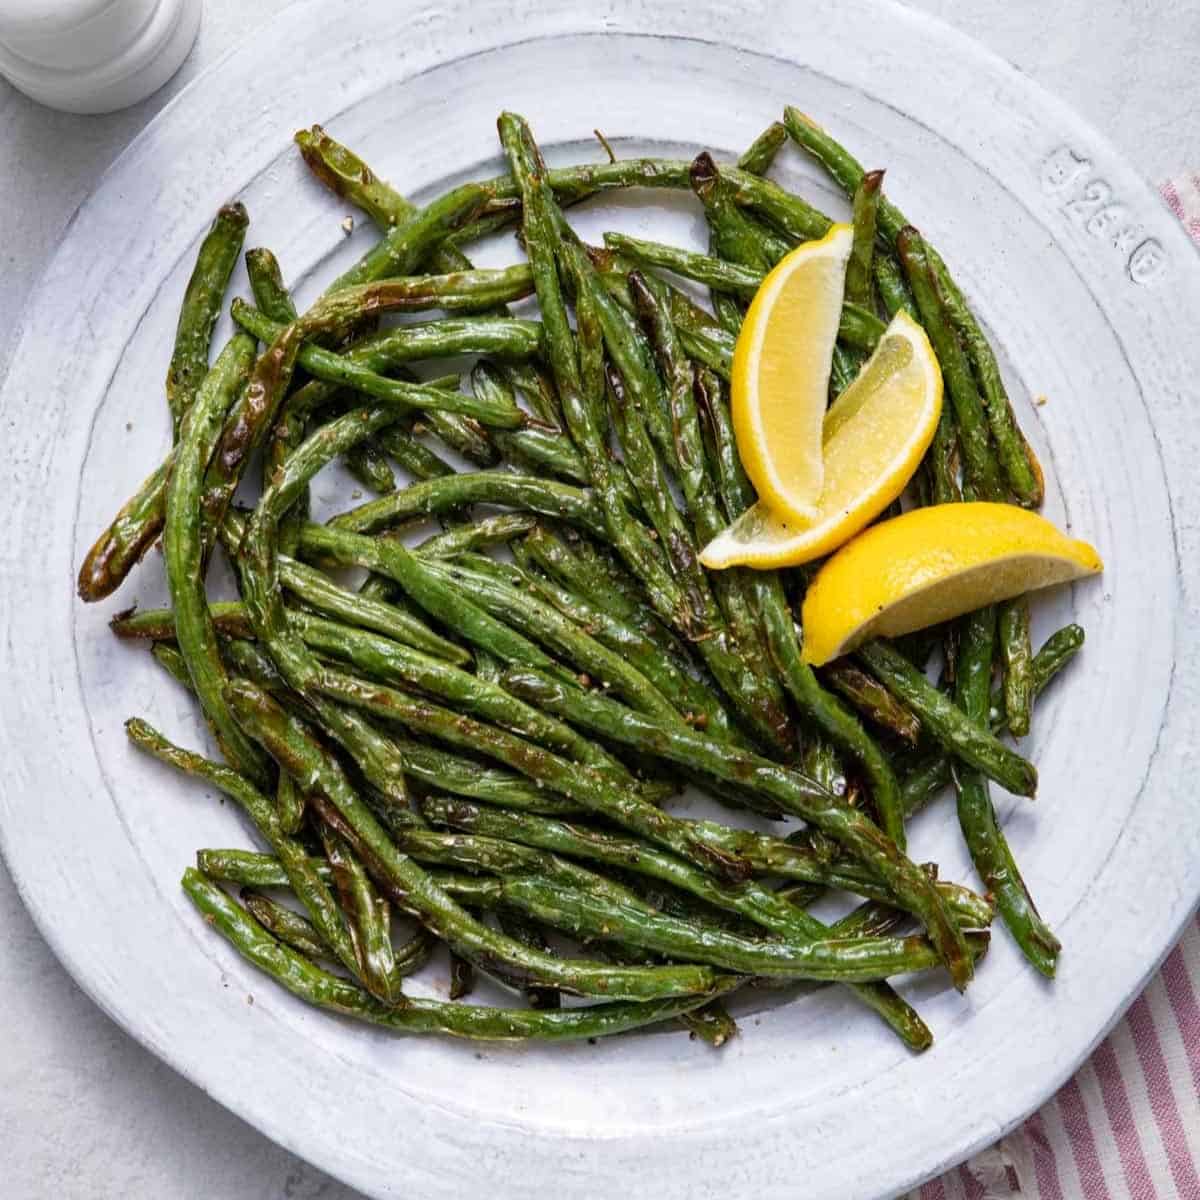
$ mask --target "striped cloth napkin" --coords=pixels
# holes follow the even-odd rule
[[[908,1200],[1181,1200],[1200,1200],[1200,959],[1200,916],[1193,919],[1161,970],[1082,1069],[1047,1104],[1001,1142],[911,1194]],[[1164,183],[1160,191],[1167,204],[1200,245],[1200,172]]]

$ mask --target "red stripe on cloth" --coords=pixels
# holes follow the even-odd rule
[[[1036,1181],[1041,1200],[1064,1200],[1062,1188],[1059,1178],[1054,1154],[1046,1136],[1040,1113],[1033,1115],[1026,1123],[1024,1129],[1028,1139],[1033,1161]]]
[[[1177,189],[1172,182],[1167,182],[1161,186],[1161,193],[1169,208],[1180,221],[1185,221],[1185,215],[1183,205]]]
[[[1200,1197],[1200,1177],[1190,1155],[1190,1150],[1148,1003],[1143,994],[1133,1003],[1126,1017],[1146,1083],[1151,1107],[1179,1195],[1183,1197]]]
[[[959,1179],[963,1189],[965,1200],[984,1200],[985,1192],[984,1187],[974,1175],[967,1169],[966,1165],[961,1165],[958,1169]]]
[[[941,1178],[936,1178],[926,1183],[921,1189],[920,1194],[920,1200],[946,1200],[946,1194],[945,1187]]]
[[[1200,1097],[1200,1007],[1188,973],[1181,949],[1177,947],[1169,956],[1162,969],[1162,976],[1169,1002],[1173,1012],[1187,1056],[1193,1083],[1198,1097]],[[1200,917],[1196,923],[1200,927]]]
[[[1089,1200],[1111,1200],[1109,1191],[1096,1149],[1096,1145],[1081,1091],[1077,1079],[1073,1078],[1059,1090],[1056,1098],[1084,1191]]]
[[[1110,1039],[1106,1039],[1094,1053],[1091,1063],[1099,1084],[1106,1113],[1120,1159],[1127,1187],[1133,1200],[1158,1200],[1157,1192],[1148,1168],[1118,1060]]]

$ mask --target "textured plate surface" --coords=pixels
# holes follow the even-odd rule
[[[670,1198],[759,1194],[849,1198],[892,1195],[997,1138],[1063,1081],[1142,986],[1195,906],[1200,878],[1200,824],[1194,820],[1196,518],[1194,398],[1200,355],[1189,321],[1200,308],[1199,261],[1172,218],[1103,140],[1014,70],[942,26],[880,0],[793,4],[459,3],[320,2],[294,6],[195,83],[131,146],[80,210],[32,303],[3,393],[3,491],[10,530],[0,549],[7,685],[0,694],[0,835],[6,857],[36,921],[68,968],[103,1008],[177,1069],[274,1138],[373,1196],[457,1197],[482,1182],[495,1197],[524,1197],[546,1185],[571,1198],[622,1187]],[[266,983],[201,926],[176,884],[197,846],[247,843],[236,815],[127,750],[120,722],[135,712],[194,742],[203,737],[186,697],[104,630],[113,609],[162,597],[152,562],[111,602],[86,609],[73,598],[73,572],[86,545],[168,443],[161,386],[177,305],[195,248],[218,204],[237,194],[253,214],[249,244],[271,245],[306,301],[372,236],[341,233],[342,210],[309,181],[289,141],[293,129],[320,120],[417,200],[499,167],[493,119],[504,106],[526,113],[553,160],[596,156],[588,131],[598,124],[620,152],[736,153],[789,101],[816,115],[871,165],[887,167],[889,192],[942,250],[996,341],[1023,422],[1048,468],[1048,515],[1096,543],[1109,565],[1103,580],[1038,602],[1039,633],[1073,617],[1088,628],[1086,652],[1042,707],[1029,748],[1042,770],[1037,803],[1001,800],[1001,815],[1041,906],[1067,946],[1054,986],[1025,970],[1003,933],[965,999],[932,977],[909,988],[938,1036],[933,1051],[913,1059],[835,990],[814,992],[745,1017],[744,1036],[717,1055],[675,1034],[545,1050],[402,1040],[313,1012]],[[700,237],[695,212],[663,194],[642,194],[577,214],[580,228]],[[950,809],[938,804],[914,824],[913,855],[939,861],[946,877],[970,878]],[[794,151],[784,151],[780,177],[841,212],[827,182]],[[331,504],[336,481],[321,479],[317,499]]]

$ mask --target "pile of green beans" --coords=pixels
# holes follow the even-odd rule
[[[821,161],[852,202],[854,238],[830,390],[846,386],[901,307],[927,326],[950,398],[914,493],[916,503],[973,497],[1037,505],[1043,484],[984,335],[943,261],[884,195],[882,171],[866,172],[824,131],[790,108],[733,163],[642,159],[548,169],[525,119],[505,112],[497,124],[510,172],[415,206],[318,125],[295,136],[314,177],[377,223],[382,239],[305,312],[298,311],[269,250],[246,252],[253,299],[231,302],[237,332],[214,357],[211,339],[250,218],[239,203],[218,212],[186,289],[165,389],[173,446],[87,552],[77,584],[85,602],[110,596],[161,536],[171,608],[117,613],[110,625],[192,693],[224,761],[178,747],[141,718],[126,723],[132,746],[234,799],[259,835],[259,849],[201,849],[182,886],[205,920],[251,963],[307,1002],[399,1032],[500,1040],[590,1038],[672,1022],[713,1047],[739,1032],[725,1002],[736,990],[798,979],[844,985],[915,1052],[934,1036],[892,981],[941,967],[962,991],[987,947],[994,906],[1035,968],[1051,976],[1060,944],[1036,909],[994,815],[988,782],[1032,796],[1037,772],[1002,736],[1028,734],[1035,700],[1082,646],[1082,630],[1068,625],[1033,654],[1027,597],[962,618],[945,641],[946,678],[930,683],[928,658],[939,636],[873,643],[816,674],[803,662],[797,617],[808,575],[799,571],[706,571],[697,551],[756,500],[734,444],[726,380],[743,313],[767,272],[798,243],[824,234],[831,219],[765,176],[789,139]],[[600,192],[639,187],[690,190],[709,228],[706,253],[610,232],[601,248],[582,243],[563,211]],[[905,821],[951,783],[983,895],[908,857]],[[311,480],[336,458],[377,495],[318,524],[307,507]],[[528,261],[481,271],[465,255],[473,240],[517,226]],[[685,786],[707,791],[729,819],[691,819],[668,806]],[[239,596],[210,599],[207,569],[218,552],[233,563]],[[263,451],[262,490],[250,509],[233,503],[252,453]],[[513,994],[509,1006],[461,1004],[482,974]],[[831,892],[858,898],[848,916],[829,923],[808,907]],[[449,1001],[411,994],[417,972],[448,976]],[[469,375],[436,378],[438,360],[471,357]],[[677,284],[682,278],[709,288],[711,313]],[[435,314],[390,328],[377,322],[388,311]],[[507,304],[532,295],[539,311],[514,317]],[[441,527],[421,541],[404,535],[433,521]],[[347,585],[346,568],[367,570],[361,587]]]

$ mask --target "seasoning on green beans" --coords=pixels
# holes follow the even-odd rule
[[[844,986],[914,1052],[931,1046],[933,1033],[892,983],[898,975],[940,970],[964,990],[986,950],[995,910],[1037,970],[1051,976],[1060,946],[1033,906],[992,807],[988,780],[1032,796],[1037,769],[1002,739],[1035,727],[1035,699],[1082,647],[1082,629],[1068,625],[1032,654],[1028,596],[976,613],[955,624],[953,679],[938,687],[891,643],[875,641],[815,672],[802,656],[803,571],[706,570],[697,552],[757,500],[738,456],[728,386],[743,316],[767,274],[795,245],[825,235],[832,219],[765,175],[789,137],[825,165],[853,203],[853,238],[831,375],[835,395],[849,383],[900,309],[924,323],[943,369],[949,401],[920,473],[919,502],[978,498],[1036,505],[1042,485],[985,336],[943,261],[885,196],[882,171],[866,173],[830,136],[790,108],[729,164],[711,154],[547,167],[527,120],[508,112],[497,121],[507,174],[463,183],[417,206],[318,125],[294,137],[313,176],[377,225],[381,237],[305,310],[298,309],[269,248],[245,254],[252,299],[233,298],[234,337],[210,366],[209,342],[246,229],[245,209],[224,208],[204,240],[182,303],[167,381],[172,446],[87,552],[77,586],[85,602],[111,595],[161,534],[170,608],[127,609],[110,620],[117,637],[149,643],[156,663],[194,697],[228,765],[176,745],[137,717],[125,727],[136,748],[234,798],[266,847],[199,850],[181,883],[191,903],[246,961],[310,1004],[400,1033],[546,1042],[672,1024],[715,1049],[739,1032],[722,1000],[744,985],[809,980]],[[591,247],[567,220],[571,207],[597,195],[633,188],[673,189],[707,225],[707,251],[612,231]],[[907,856],[905,820],[949,786],[984,895]],[[516,229],[526,261],[477,269],[463,248],[501,229]],[[729,817],[698,819],[668,804],[685,785],[705,790]],[[339,460],[374,496],[357,504],[337,497],[326,469]],[[830,891],[856,898],[840,920],[820,919],[806,907]],[[462,1001],[484,976],[513,997],[505,1008]],[[433,973],[444,1000],[422,1000],[405,990],[414,972]],[[209,563],[222,550],[234,567],[236,594],[220,592]]]

